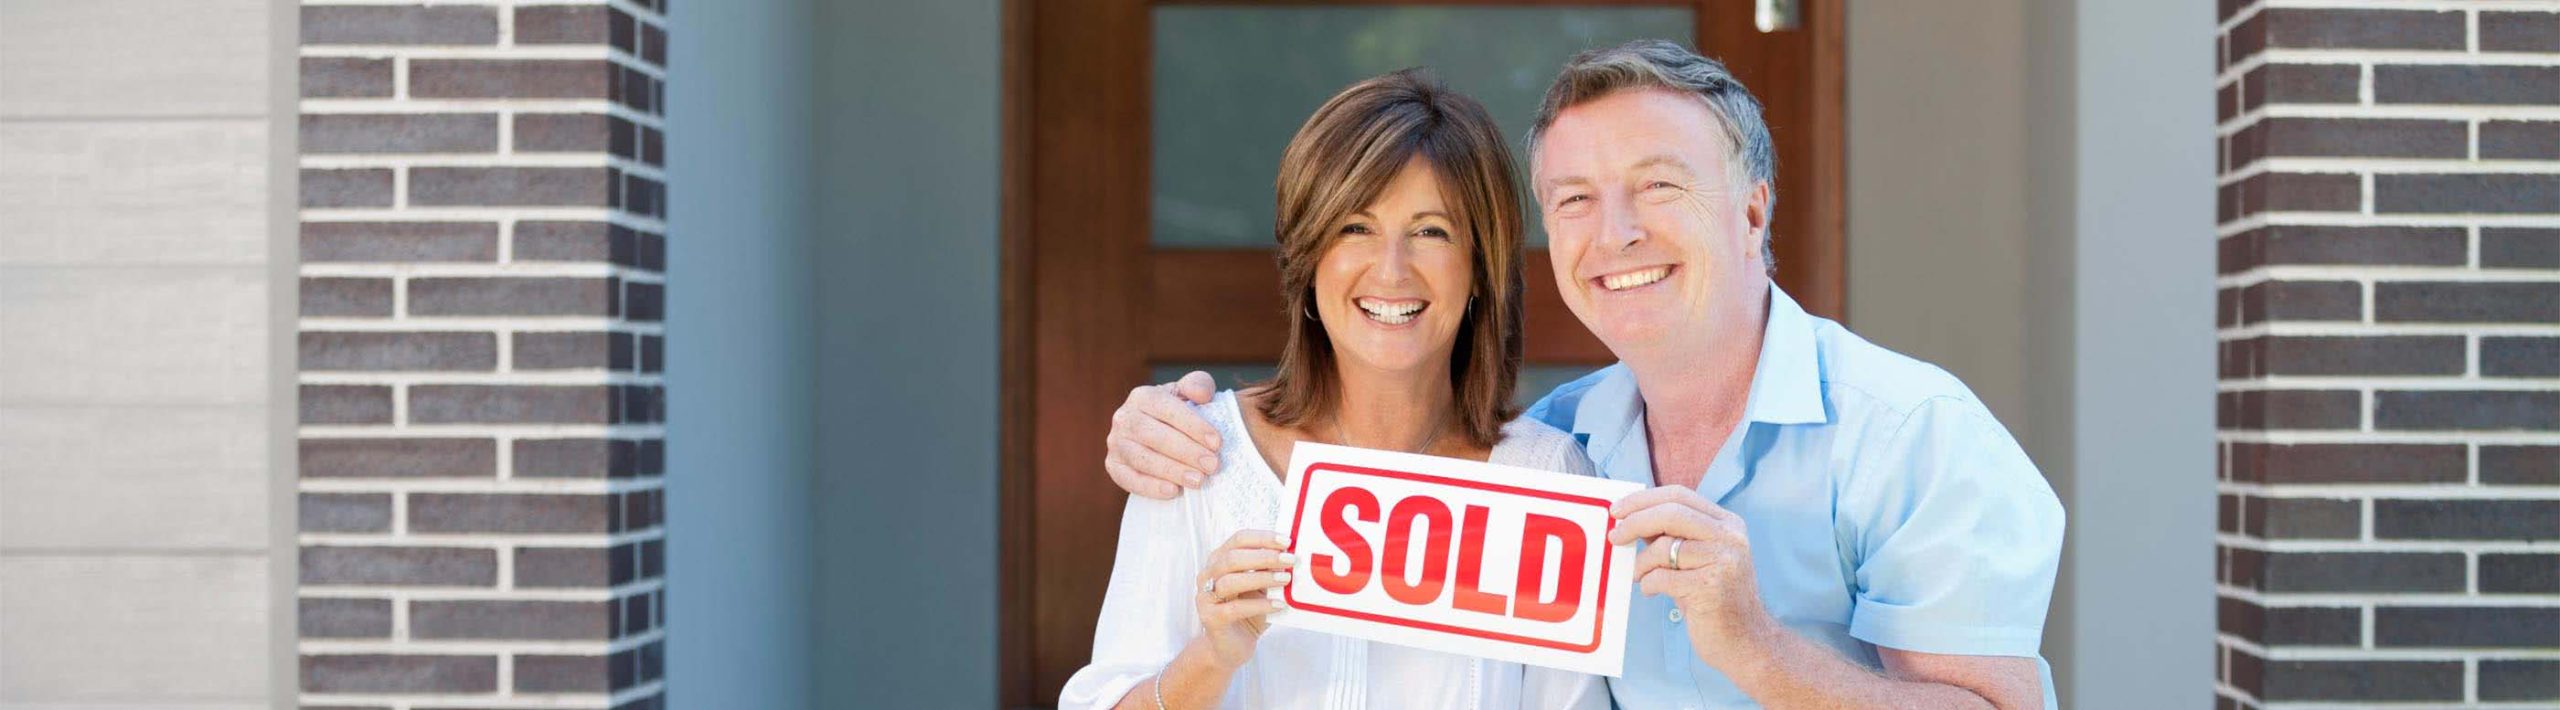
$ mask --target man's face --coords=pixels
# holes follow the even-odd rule
[[[1566,109],[1543,134],[1532,160],[1532,172],[1559,290],[1573,312],[1620,358],[1634,360],[1656,353],[1679,354],[1756,325],[1758,296],[1768,285],[1759,247],[1767,221],[1768,185],[1743,184],[1743,171],[1729,161],[1729,150],[1714,114],[1700,98],[1664,90],[1641,89],[1619,92]]]

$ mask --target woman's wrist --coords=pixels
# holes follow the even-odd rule
[[[1182,653],[1176,657],[1177,664],[1185,657],[1190,657],[1196,665],[1197,670],[1215,673],[1222,681],[1239,669],[1250,660],[1249,654],[1244,658],[1228,659],[1215,647],[1215,643],[1205,631],[1192,637]]]
[[[1153,682],[1157,687],[1150,689],[1163,699],[1166,708],[1212,707],[1221,693],[1211,692],[1203,703],[1192,697],[1199,688],[1224,689],[1233,675],[1242,666],[1241,662],[1230,664],[1221,660],[1204,633],[1193,637],[1179,653],[1160,670]],[[1149,698],[1149,707],[1153,707],[1154,698]]]

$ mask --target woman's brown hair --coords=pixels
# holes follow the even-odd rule
[[[1524,229],[1510,150],[1497,126],[1479,102],[1451,90],[1414,68],[1360,81],[1331,98],[1308,119],[1285,149],[1278,176],[1275,233],[1283,299],[1290,315],[1289,339],[1259,410],[1276,425],[1294,426],[1335,412],[1340,381],[1330,339],[1311,306],[1317,265],[1336,239],[1334,226],[1375,200],[1409,161],[1418,158],[1435,170],[1458,235],[1471,248],[1473,287],[1451,356],[1450,376],[1461,425],[1472,444],[1489,448],[1500,439],[1499,428],[1516,414],[1512,395],[1522,354],[1523,285],[1520,262]]]

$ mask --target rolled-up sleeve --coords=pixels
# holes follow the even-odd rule
[[[1856,557],[1850,635],[1874,645],[1916,652],[1960,655],[2037,656],[2064,535],[2064,513],[2051,488],[2006,430],[1971,400],[1936,398],[1917,406],[1878,452],[1861,452],[1835,512],[1844,543]]]
[[[1132,495],[1124,510],[1114,564],[1096,630],[1091,662],[1076,672],[1061,689],[1060,708],[1110,708],[1175,657],[1200,627],[1189,594],[1204,557],[1196,532],[1200,492],[1187,490],[1183,496],[1166,502]]]

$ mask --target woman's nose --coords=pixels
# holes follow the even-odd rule
[[[1409,239],[1396,239],[1390,241],[1382,256],[1383,276],[1390,285],[1400,285],[1410,280],[1413,261],[1412,246]]]

